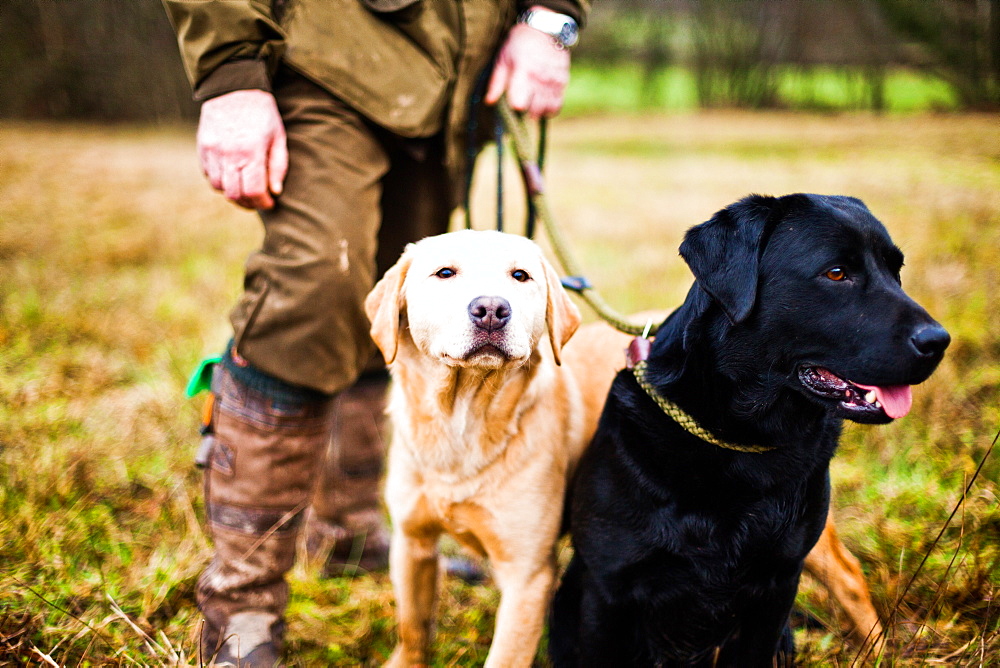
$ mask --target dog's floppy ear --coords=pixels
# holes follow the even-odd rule
[[[396,355],[398,345],[400,321],[405,302],[402,289],[407,273],[412,262],[412,258],[408,252],[412,244],[410,244],[399,259],[376,284],[365,299],[365,311],[371,323],[370,333],[371,337],[381,351],[386,364],[391,364]]]
[[[778,200],[772,197],[755,195],[746,198],[718,212],[708,221],[689,229],[680,248],[680,253],[690,267],[700,287],[718,303],[733,324],[741,323],[751,312],[756,298],[759,263],[770,221],[775,213]]]
[[[556,364],[561,364],[561,350],[578,328],[581,322],[581,316],[579,310],[570,298],[567,292],[562,285],[558,274],[548,261],[542,258],[542,262],[544,269],[547,294],[546,313],[546,323],[550,342]]]

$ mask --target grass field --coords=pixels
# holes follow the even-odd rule
[[[217,352],[228,337],[226,313],[240,286],[243,260],[261,237],[258,221],[211,194],[196,165],[192,128],[160,130],[4,124],[0,146],[0,666],[194,665],[198,624],[192,585],[211,552],[203,526],[199,475],[192,465],[199,403],[183,398],[184,382],[200,357]],[[1000,661],[1000,487],[1000,453],[992,452],[975,481],[971,480],[1000,426],[1000,125],[996,116],[907,116],[718,113],[662,116],[577,116],[552,124],[547,171],[551,204],[592,282],[622,311],[670,307],[680,302],[691,278],[675,250],[685,229],[746,194],[805,191],[859,196],[884,221],[907,256],[903,285],[950,329],[954,342],[936,376],[916,390],[913,413],[890,427],[849,427],[833,467],[835,513],[843,539],[863,563],[891,639],[882,665],[997,665]],[[288,640],[297,665],[378,665],[394,643],[391,592],[385,575],[323,581],[295,567]],[[495,589],[449,581],[445,586],[434,666],[468,666],[481,664],[490,640]],[[797,637],[803,665],[849,665],[857,655],[844,639],[841,614],[812,582],[803,583]],[[490,171],[481,170],[477,183],[477,225],[491,226]]]

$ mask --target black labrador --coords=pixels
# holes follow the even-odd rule
[[[785,197],[749,196],[689,230],[679,250],[697,279],[682,305],[660,326],[646,361],[617,374],[596,434],[579,467],[572,493],[570,522],[575,554],[553,602],[549,649],[556,666],[792,666],[794,650],[788,623],[804,559],[823,529],[829,502],[828,464],[836,448],[843,418],[863,423],[887,423],[909,411],[912,386],[925,380],[936,367],[951,339],[944,328],[902,291],[899,274],[904,258],[882,225],[859,199],[796,193]]]

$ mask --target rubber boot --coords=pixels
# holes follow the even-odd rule
[[[284,576],[294,563],[296,542],[317,469],[333,425],[333,398],[287,385],[256,371],[234,367],[230,356],[214,369],[212,384],[214,402],[208,425],[203,429],[208,445],[205,482],[206,516],[215,548],[214,558],[198,580],[196,596],[205,620],[201,644],[202,660],[206,665],[256,667],[276,665],[280,659],[284,630],[284,614],[290,592]]]
[[[318,563],[321,577],[351,576],[388,570],[390,535],[382,502],[382,486],[388,437],[385,411],[389,377],[387,371],[368,371],[351,387],[338,395],[334,431],[306,521],[305,546],[307,557],[311,563]],[[479,584],[487,578],[482,562],[462,555],[442,557],[442,568],[448,575],[460,578],[468,584]]]
[[[325,462],[320,472],[307,521],[305,549],[310,560],[320,565],[320,572],[323,578],[386,570],[388,566],[389,533],[383,508],[381,490],[386,450],[385,412],[388,374],[382,370],[365,374],[351,387],[342,392],[336,400],[336,419]]]

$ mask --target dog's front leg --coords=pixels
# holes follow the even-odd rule
[[[501,600],[498,608],[493,641],[484,668],[507,668],[528,667],[532,665],[543,630],[544,622],[555,581],[556,563],[553,555],[539,560],[510,561],[493,564],[494,575],[501,592]]]
[[[436,617],[438,564],[437,555],[437,533],[426,531],[415,534],[408,533],[397,525],[393,534],[390,551],[390,574],[395,596],[398,627],[398,644],[387,664],[391,668],[400,668],[406,666],[426,666],[429,662],[429,653]]]
[[[761,596],[748,608],[743,611],[736,639],[723,645],[715,665],[722,667],[745,668],[792,668],[795,664],[795,648],[788,621],[798,588],[798,575],[787,578],[784,584],[774,586],[769,593]]]

